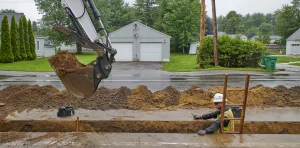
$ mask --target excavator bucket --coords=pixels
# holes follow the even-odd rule
[[[68,92],[72,94],[74,96],[78,98],[86,98],[90,96],[94,93],[97,88],[94,84],[94,67],[91,65],[85,65],[79,62],[73,53],[71,53],[67,51],[62,51],[64,52],[60,52],[53,56],[49,59],[49,63],[56,73],[57,77],[58,76]]]

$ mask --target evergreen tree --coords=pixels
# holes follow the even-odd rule
[[[36,57],[35,43],[34,36],[32,29],[31,21],[29,19],[28,21],[28,32],[29,38],[30,52],[32,56],[31,55],[31,60],[32,60],[36,59],[37,55]]]
[[[18,38],[18,34],[17,27],[18,27],[14,16],[12,16],[11,23],[11,42],[12,52],[14,56],[14,61],[18,61],[21,60],[20,52],[19,51]]]
[[[159,11],[157,7],[154,5],[156,4],[155,0],[136,0],[134,6],[136,10],[135,14],[138,19],[142,21],[142,23],[150,27],[153,27],[155,21],[158,17]]]
[[[27,60],[28,60],[32,59],[32,55],[31,55],[29,42],[28,29],[27,20],[25,16],[23,18],[23,24],[24,36],[25,48],[27,56]]]
[[[27,58],[26,50],[25,48],[24,33],[23,16],[19,21],[19,47],[20,55],[22,60],[26,60]]]
[[[2,21],[1,32],[1,44],[0,57],[1,55],[0,62],[3,63],[12,63],[14,60],[14,58],[11,47],[11,39],[10,35],[8,19],[6,15],[5,15]]]

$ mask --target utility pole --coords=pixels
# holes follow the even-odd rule
[[[219,65],[218,56],[218,44],[217,37],[218,39],[217,32],[217,24],[216,11],[215,0],[211,0],[212,2],[212,12],[213,16],[212,14],[213,20],[213,30],[214,46],[214,62],[215,66],[218,66]]]
[[[202,0],[201,5],[201,17],[200,32],[200,46],[202,44],[204,39],[205,33],[205,20],[206,16],[205,11],[205,0]]]

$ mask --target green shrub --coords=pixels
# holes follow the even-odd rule
[[[11,39],[9,27],[8,19],[6,15],[5,15],[2,21],[1,30],[1,44],[0,57],[1,63],[12,63],[14,60],[14,58],[11,47]]]
[[[14,61],[18,61],[21,60],[20,51],[19,53],[18,37],[18,27],[14,16],[12,16],[11,23],[11,40],[12,52],[14,56]]]
[[[253,41],[243,41],[242,39],[238,38],[232,38],[228,36],[222,36],[218,38],[218,55],[219,65],[223,67],[235,68],[242,67],[258,67],[261,60],[263,54],[266,50],[266,49],[265,45],[259,42]],[[213,38],[211,37],[206,37],[203,42],[201,46],[196,50],[198,50],[197,61],[201,68],[205,68],[212,67],[214,64],[214,55]]]

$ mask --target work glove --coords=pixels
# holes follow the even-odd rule
[[[199,129],[198,134],[202,136],[203,135],[207,134],[206,130],[200,130]]]
[[[203,117],[199,115],[193,115],[193,116],[195,120],[198,119],[203,119]]]

